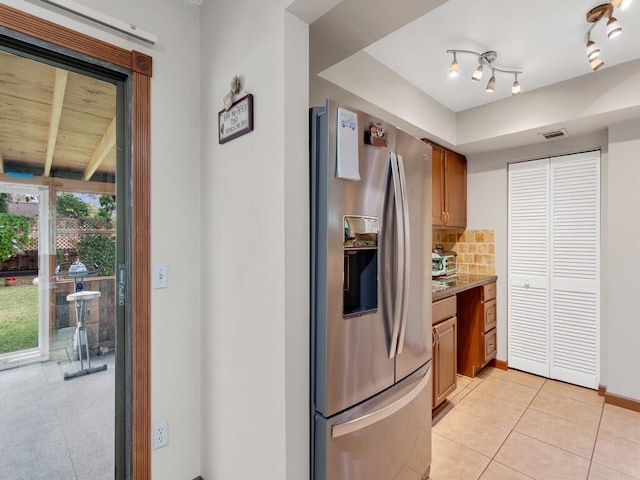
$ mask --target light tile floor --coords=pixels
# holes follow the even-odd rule
[[[449,403],[434,417],[431,480],[627,480],[640,479],[640,413],[606,404],[596,391],[531,375],[515,370],[506,371],[487,368],[475,379],[459,376],[457,389],[448,397]]]
[[[65,371],[72,372],[79,368],[79,361],[52,361],[32,364],[0,371],[0,479],[23,480],[105,480],[114,478],[114,418],[115,378],[114,353],[103,356],[91,357],[92,367],[107,364],[107,370],[65,381],[62,376]]]

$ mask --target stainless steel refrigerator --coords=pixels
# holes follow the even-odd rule
[[[312,108],[310,113],[311,183],[311,459],[311,475],[313,480],[358,480],[427,479],[431,462],[432,351],[431,296],[431,149],[426,143],[368,114],[328,101],[325,106]]]

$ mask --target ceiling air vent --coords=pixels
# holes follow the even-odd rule
[[[569,137],[567,130],[564,128],[558,130],[547,132],[541,134],[545,139],[546,141],[550,141],[557,140],[557,139]]]

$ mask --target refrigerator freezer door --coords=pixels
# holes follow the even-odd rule
[[[360,216],[379,219],[383,230],[382,220],[389,169],[389,152],[395,144],[395,128],[385,126],[387,133],[387,148],[364,144],[364,135],[360,135],[358,144],[360,181],[350,181],[336,178],[336,142],[337,104],[330,102],[327,109],[313,110],[312,123],[312,191],[314,202],[312,206],[312,313],[314,353],[314,408],[325,417],[329,417],[369,398],[392,385],[395,380],[395,361],[389,358],[392,319],[385,315],[379,275],[374,277],[374,294],[379,299],[377,307],[364,312],[345,315],[344,305],[345,289],[351,287],[345,282],[347,267],[353,253],[345,247],[345,217]],[[358,128],[362,131],[377,119],[358,112]],[[381,261],[377,251],[373,262]]]
[[[432,358],[431,329],[431,240],[432,236],[431,223],[428,216],[431,202],[431,146],[400,130],[396,130],[396,149],[400,164],[404,169],[406,210],[408,214],[407,227],[409,239],[406,243],[409,249],[408,280],[405,321],[401,330],[398,349],[399,353],[396,357],[396,381],[406,377]]]
[[[358,406],[328,420],[320,416],[316,417],[315,434],[316,452],[314,470],[314,479],[333,480],[391,480],[397,478],[427,478],[431,461],[431,364],[428,364],[395,386]]]

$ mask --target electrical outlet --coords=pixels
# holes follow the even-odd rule
[[[168,420],[163,420],[153,425],[153,448],[154,450],[168,445]]]

